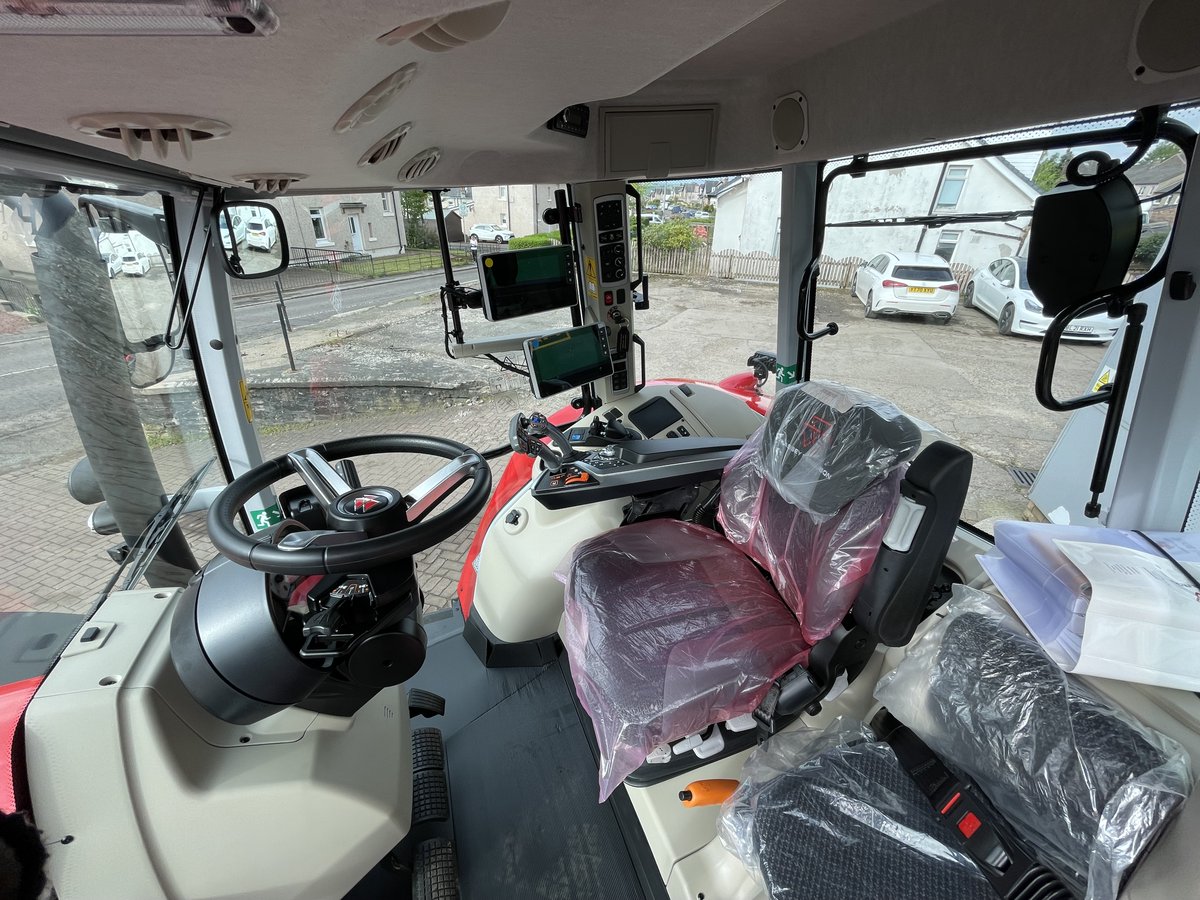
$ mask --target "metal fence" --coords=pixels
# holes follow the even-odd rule
[[[39,312],[39,301],[37,295],[22,281],[9,278],[0,278],[0,302],[8,306],[11,310],[25,312]]]
[[[730,250],[712,252],[706,247],[689,250],[677,249],[669,250],[648,247],[642,252],[645,272],[656,274],[709,277],[750,282],[777,283],[779,278],[779,258],[760,251],[746,253]],[[846,290],[851,287],[855,273],[867,261],[859,257],[836,259],[821,257],[819,267],[818,286]],[[949,267],[960,285],[964,285],[974,272],[973,267],[959,263],[950,263]]]
[[[290,246],[289,251],[290,261],[287,269],[277,277],[284,292],[288,293],[399,275],[414,274],[439,270],[443,266],[440,251],[427,249],[409,250],[396,256],[374,257],[368,254],[334,249]],[[241,297],[274,294],[275,279],[234,280],[232,284],[232,296]],[[456,266],[467,264],[471,258],[467,244],[450,244],[452,263]]]

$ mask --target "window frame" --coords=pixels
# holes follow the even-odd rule
[[[329,241],[328,230],[323,207],[308,207],[310,223],[313,229],[314,237],[317,242],[324,240]]]
[[[944,170],[934,198],[934,211],[956,210],[961,202],[972,166],[968,165],[957,165],[947,164]],[[943,197],[947,188],[950,184],[958,184],[958,189],[952,202],[944,202]],[[962,172],[961,177],[957,177],[956,172]]]

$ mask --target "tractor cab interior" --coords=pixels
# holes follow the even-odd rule
[[[1020,608],[998,569],[1004,528],[1082,526],[1161,555],[1157,588],[1200,592],[1187,538],[1199,525],[1200,443],[1189,397],[1200,388],[1200,189],[1192,187],[1200,82],[1194,5],[1170,0],[1106,0],[1102,9],[971,2],[551,4],[542,0],[376,3],[23,0],[0,11],[0,54],[15,86],[0,103],[0,342],[10,363],[1,372],[7,516],[0,608],[0,894],[17,897],[498,898],[737,900],[859,897],[1174,900],[1200,880],[1200,805],[1189,799],[1200,760],[1200,648],[1191,630],[1140,671],[1115,650],[1088,669],[1084,625],[1071,646],[1045,637],[1057,578],[1086,583],[1063,618],[1079,624],[1101,607],[1089,563],[1055,563]],[[98,583],[77,587],[99,544],[44,555],[30,503],[51,483],[91,509],[87,536],[117,536]],[[1047,454],[1039,493],[995,503],[992,478],[1018,461],[1024,440]],[[1167,631],[1163,595],[1126,588],[1130,620]],[[1017,401],[1000,412],[963,399],[988,378]],[[1130,629],[1122,642],[1153,658],[1161,645]],[[1082,530],[1046,539],[1073,561]],[[948,378],[950,350],[980,363]],[[1049,439],[1033,432],[1044,410],[1060,416]],[[444,390],[445,371],[477,375]]]

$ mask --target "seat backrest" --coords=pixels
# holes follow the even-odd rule
[[[722,481],[719,518],[728,538],[768,571],[781,595],[798,617],[806,640],[815,644],[843,621],[872,565],[899,498],[902,465],[916,454],[921,442],[920,428],[891,403],[860,390],[818,380],[780,389],[764,424],[726,467]]]

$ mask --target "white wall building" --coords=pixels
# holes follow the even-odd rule
[[[873,172],[861,178],[839,178],[832,184],[827,207],[827,223],[943,213],[992,212],[1029,209],[1040,192],[1022,172],[1001,157],[944,164],[939,163]],[[892,226],[826,227],[823,255],[834,259],[869,258],[883,251],[914,251],[939,254],[949,261],[979,267],[998,257],[1017,253],[1022,247],[1030,219],[1021,216],[1011,221],[955,224],[942,227]],[[778,255],[781,179],[779,172],[742,176],[718,192],[712,251],[730,250]]]

